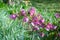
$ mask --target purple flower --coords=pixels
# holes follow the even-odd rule
[[[41,37],[44,37],[45,35],[42,31],[40,34]]]
[[[38,17],[36,16],[35,16],[31,19],[34,21],[38,21]]]
[[[22,10],[20,11],[22,16],[25,16],[26,15],[26,11],[24,9],[20,9]]]
[[[23,20],[24,22],[28,22],[29,21],[28,17],[24,17]]]
[[[39,22],[39,26],[43,28],[45,27],[45,23],[44,25],[45,20],[44,19],[40,19]]]
[[[44,19],[40,19],[39,21],[40,25],[46,21]]]
[[[16,14],[12,14],[11,13],[10,18],[15,20],[17,17],[17,15]]]
[[[47,31],[52,30],[57,28],[57,26],[55,26],[50,23],[48,23],[46,27],[46,29]]]
[[[56,13],[55,16],[56,18],[60,18],[60,13]]]
[[[33,29],[34,30],[39,30],[39,27],[38,26],[34,26]]]
[[[32,25],[38,25],[39,23],[38,19],[35,15],[32,19]]]
[[[44,28],[46,25],[45,24],[41,24],[40,27]]]
[[[40,23],[37,21],[33,21],[35,22],[31,22],[32,26],[36,26]]]
[[[35,12],[35,8],[33,7],[31,7],[29,11],[30,16],[33,16]]]

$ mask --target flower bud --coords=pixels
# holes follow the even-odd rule
[[[41,37],[44,37],[45,35],[42,31],[40,34]]]
[[[45,20],[44,19],[40,19],[39,22],[41,24],[45,22]]]
[[[38,25],[39,23],[38,19],[35,15],[32,19],[32,23],[35,25]]]
[[[26,15],[26,11],[24,9],[20,9],[22,10],[20,11],[22,16],[25,16]]]
[[[30,16],[33,16],[35,12],[35,8],[33,7],[31,7],[29,11]]]
[[[56,13],[55,16],[56,18],[60,18],[60,13]]]
[[[29,21],[28,17],[24,17],[23,20],[24,22],[28,22]]]
[[[17,17],[17,15],[16,14],[12,14],[11,13],[10,18],[15,20]]]

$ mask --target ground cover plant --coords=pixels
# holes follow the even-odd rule
[[[2,0],[1,0],[0,5],[0,40],[60,40],[60,13],[59,8],[60,6],[58,1],[56,5],[56,3],[50,3],[48,4],[44,2],[40,3],[39,1],[31,1],[31,0],[27,2],[25,1],[21,1],[19,5],[19,2],[18,4],[19,0],[16,2],[15,0],[16,3],[11,5],[12,4],[8,5],[7,3],[3,3]]]

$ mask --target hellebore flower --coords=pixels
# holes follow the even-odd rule
[[[34,21],[38,21],[38,17],[36,16],[35,16],[31,19]]]
[[[16,14],[12,14],[11,13],[10,18],[15,20],[17,17],[17,15]]]
[[[55,16],[56,18],[60,18],[60,13],[56,13]]]
[[[43,28],[45,27],[45,23],[44,25],[45,20],[44,19],[40,19],[39,22],[39,26]]]
[[[29,21],[28,17],[24,17],[23,20],[24,22],[28,22]]]
[[[26,15],[26,11],[24,9],[20,9],[22,10],[20,11],[22,16],[25,16]]]
[[[35,15],[32,19],[32,23],[33,27],[34,25],[38,25],[39,23],[38,19]]]
[[[41,24],[41,25],[39,26],[43,28],[47,26],[45,24]]]
[[[40,23],[37,21],[33,21],[35,22],[31,22],[32,26],[36,26]]]
[[[39,30],[39,27],[38,26],[34,26],[33,29],[34,30]]]
[[[48,23],[46,27],[46,29],[47,31],[52,30],[57,28],[57,26],[55,26],[50,23]]]
[[[45,35],[42,31],[40,34],[41,37],[44,37]]]
[[[44,19],[40,19],[39,21],[40,25],[44,23],[46,21]]]
[[[33,16],[35,12],[35,8],[33,7],[31,7],[29,11],[30,16]]]

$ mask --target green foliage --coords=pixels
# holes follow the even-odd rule
[[[56,32],[57,33],[57,31],[54,31],[52,32],[50,31],[50,32],[48,32],[45,30],[43,31],[45,34],[48,34],[49,33],[48,37],[46,35],[44,39],[40,37],[38,33],[36,33],[36,31],[34,32],[30,30],[27,30],[29,25],[25,23],[24,25],[22,21],[22,19],[19,20],[18,18],[16,20],[13,20],[8,17],[10,16],[10,13],[14,12],[15,13],[19,12],[21,8],[24,8],[26,11],[30,6],[35,6],[37,11],[39,12],[40,14],[42,14],[43,17],[46,20],[47,23],[50,22],[58,26],[58,27],[60,27],[60,26],[58,22],[60,19],[56,19],[54,15],[56,13],[54,11],[49,11],[49,9],[48,8],[50,8],[49,6],[51,5],[49,5],[47,6],[47,5],[43,5],[43,3],[40,6],[39,5],[37,5],[37,3],[36,4],[34,2],[32,2],[32,5],[28,6],[25,5],[24,3],[21,3],[20,5],[17,5],[17,4],[13,6],[9,6],[7,4],[4,4],[4,3],[0,3],[0,40],[48,40],[48,39],[54,40],[53,38],[55,38],[55,36],[54,36],[55,34],[54,34]],[[57,4],[54,4],[56,6]],[[58,28],[60,30],[60,28]],[[58,38],[57,40],[59,40]],[[20,17],[20,18],[22,18]],[[27,29],[26,29],[27,28]]]

